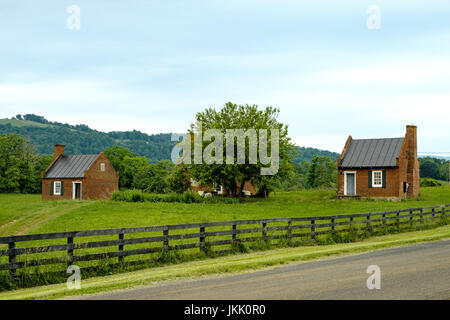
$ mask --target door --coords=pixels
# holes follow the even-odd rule
[[[346,191],[345,195],[356,195],[356,174],[354,173],[346,173]]]
[[[81,200],[81,182],[75,182],[73,186],[73,199],[76,200]]]

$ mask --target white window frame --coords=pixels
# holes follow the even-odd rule
[[[72,184],[73,184],[72,191],[73,191],[72,194],[72,200],[75,200],[76,198],[76,184],[80,184],[80,199],[82,199],[82,181],[73,181]]]
[[[352,195],[356,195],[356,188],[357,182],[356,184],[357,178],[357,172],[355,171],[344,171],[344,195],[346,196],[348,195],[347,190],[347,174],[354,174],[355,179],[354,182],[354,194]]]
[[[53,186],[53,195],[56,195],[60,196],[61,194],[62,182],[60,181],[54,181]],[[56,192],[57,188],[57,185],[59,185],[59,192]]]
[[[103,173],[105,170],[105,163],[100,163],[100,169]]]
[[[372,171],[372,187],[375,188],[382,188],[383,186],[383,171],[379,170],[375,171]],[[375,174],[378,173],[380,174],[380,184],[375,184]]]

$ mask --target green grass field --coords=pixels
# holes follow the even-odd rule
[[[359,200],[342,200],[334,198],[335,192],[328,190],[320,190],[293,192],[285,192],[272,194],[268,199],[250,199],[244,203],[226,204],[221,203],[217,204],[203,203],[192,204],[176,203],[135,203],[108,201],[41,201],[41,195],[5,194],[0,194],[0,235],[24,234],[127,227],[131,227],[201,222],[286,217],[316,216],[373,212],[445,204],[450,203],[450,187],[434,187],[432,188],[422,188],[419,198],[395,202],[386,200],[363,199]]]
[[[373,212],[440,205],[450,203],[450,187],[423,188],[419,198],[399,201],[378,200],[370,199],[351,200],[335,199],[335,191],[323,190],[277,193],[266,199],[248,199],[240,203],[174,203],[156,202],[76,201],[41,201],[40,195],[0,194],[0,236],[16,234],[26,234],[144,226],[216,221],[317,216]],[[150,258],[156,266],[207,257],[197,247],[182,252],[172,251],[173,255],[166,256],[164,252],[125,257],[124,261],[128,262]],[[40,275],[50,272],[63,270],[67,267],[62,263],[51,265],[39,265],[39,275],[36,279],[26,280],[30,273],[23,268],[23,287],[44,283],[54,283],[56,278],[43,281]],[[64,257],[66,252],[56,251],[17,256],[18,261],[25,261],[35,259]],[[100,273],[109,274],[108,265],[117,261],[109,259],[93,261],[81,261],[77,263],[81,268],[93,266],[100,267]],[[48,245],[60,245],[65,243],[67,238],[41,241],[26,241],[18,243],[19,248]],[[255,242],[241,252],[255,251],[288,245],[281,240],[269,243]],[[82,255],[117,251],[115,246],[74,250],[77,256]],[[159,241],[151,244],[145,243],[125,245],[129,250],[160,246]],[[347,236],[338,241],[356,241],[366,238],[364,234],[355,235],[349,230]],[[161,235],[158,231],[142,234],[138,233],[127,235],[127,239]],[[195,243],[199,238],[171,240],[171,245]],[[7,270],[0,273],[3,278],[1,288],[8,288]],[[95,236],[95,240],[115,240],[114,236]],[[316,240],[327,244],[334,239],[324,236]],[[92,237],[74,239],[76,243],[94,240]],[[210,227],[208,231],[224,231],[226,227]],[[0,263],[7,263],[8,256],[2,256]],[[218,236],[215,240],[225,240],[228,236]],[[171,234],[182,233],[184,230],[173,230]],[[349,229],[338,225],[337,229]],[[252,236],[261,236],[257,233]]]

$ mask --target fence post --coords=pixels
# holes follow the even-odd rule
[[[423,219],[423,210],[421,207],[420,212],[420,222],[422,226],[424,222]]]
[[[16,254],[15,250],[16,248],[16,244],[14,240],[10,242],[9,243],[8,247],[10,251],[9,255],[10,273],[10,277],[11,281],[14,281],[16,277],[16,265],[15,267],[16,259]]]
[[[233,235],[232,233],[232,241],[235,242],[236,240],[236,234],[237,226],[238,225],[234,224],[232,226]]]
[[[164,238],[163,243],[163,247],[165,251],[168,251],[169,241],[168,237],[169,233],[169,229],[167,228],[163,230],[163,236]]]
[[[397,229],[401,228],[400,227],[400,220],[399,215],[400,217],[400,213],[401,212],[397,211],[396,216],[397,217],[396,221],[397,225]]]
[[[410,225],[412,229],[413,226],[413,211],[411,210],[409,211],[410,215]]]
[[[435,219],[435,208],[432,208],[432,223],[434,223]]]
[[[123,251],[124,247],[124,245],[123,244],[119,244],[118,248],[119,252],[118,262],[121,263],[123,262],[124,257],[121,255]],[[120,241],[124,240],[124,235],[123,233],[119,233],[119,239]]]
[[[331,228],[332,233],[335,233],[335,218],[332,218],[331,221],[331,225],[332,223]]]
[[[204,235],[205,231],[205,227],[203,226],[201,227],[200,228],[200,234],[201,232],[200,239],[200,250],[204,252],[205,252],[205,237]]]
[[[266,230],[267,224],[268,223],[264,222],[262,224],[262,236],[264,241],[268,240],[267,239],[267,235]]]
[[[292,220],[289,219],[288,222],[288,239],[291,239],[292,237]]]
[[[386,214],[383,214],[382,217],[382,222],[384,228],[386,224]]]
[[[73,244],[74,238],[72,237],[68,237],[67,240],[68,250],[67,248],[68,260],[68,266],[72,265],[74,260],[73,255]]]
[[[367,215],[366,220],[367,220],[366,225],[368,231],[370,231],[371,227],[370,222],[370,215]]]
[[[315,236],[315,221],[313,218],[311,221],[311,237],[314,241],[316,237]]]

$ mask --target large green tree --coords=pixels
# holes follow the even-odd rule
[[[312,188],[328,188],[335,187],[337,182],[337,168],[336,163],[329,158],[325,156],[314,156],[308,169],[308,172],[306,178],[308,186]]]
[[[446,161],[446,163],[441,166],[440,171],[440,176],[443,180],[447,181],[449,180],[450,168],[450,161]]]
[[[425,159],[421,159],[420,168],[420,176],[423,177],[427,177],[440,180],[439,179],[441,178],[440,173],[440,168],[439,163],[437,159],[427,158],[423,158]]]
[[[186,166],[182,164],[175,166],[167,178],[167,182],[169,191],[175,192],[180,194],[188,190],[191,184],[190,178],[188,174],[188,170]]]
[[[210,156],[210,159],[215,159],[212,163],[204,157],[200,160],[195,158],[195,146],[193,147],[189,172],[194,179],[203,184],[217,183],[223,185],[229,195],[238,196],[238,190],[242,190],[245,181],[250,181],[256,185],[260,196],[267,197],[278,179],[289,171],[289,163],[292,147],[288,133],[288,126],[278,122],[279,108],[267,107],[261,110],[257,105],[236,105],[228,101],[220,111],[210,108],[196,114],[195,122],[191,124],[190,137],[196,139],[202,138],[201,154]],[[271,162],[267,163],[267,158],[261,157],[261,152],[267,148],[267,157],[273,156],[276,149],[272,150],[272,137],[278,143],[279,157],[274,157]],[[234,155],[225,157],[228,144],[234,145],[233,151]],[[242,129],[236,136],[227,135],[228,129]],[[279,166],[269,174],[261,174],[271,169],[275,164]],[[214,135],[207,135],[207,130],[216,130]],[[252,132],[256,132],[256,140],[252,140],[248,135],[252,136]],[[238,158],[239,150],[243,150],[244,157]],[[224,142],[220,145],[219,135],[221,135]],[[266,130],[267,137],[263,136],[262,130]],[[254,159],[254,163],[250,163],[250,158]],[[276,140],[276,132],[280,134]]]
[[[15,192],[15,191],[35,193],[40,192],[41,188],[41,172],[47,168],[51,161],[47,156],[38,156],[34,151],[33,147],[26,138],[18,134],[4,134],[0,136],[0,192]]]
[[[167,179],[169,175],[175,166],[172,162],[165,160],[166,161],[161,161],[155,164],[150,164],[142,165],[138,167],[135,174],[133,178],[133,188],[142,190],[146,192],[161,193],[167,192],[169,188]]]
[[[110,148],[107,148],[104,152],[107,157],[119,175],[119,188],[131,188],[133,180],[132,175],[130,178],[130,170],[127,170],[125,166],[124,159],[127,157],[135,157],[136,155],[132,153],[129,149],[121,146],[114,146]]]

